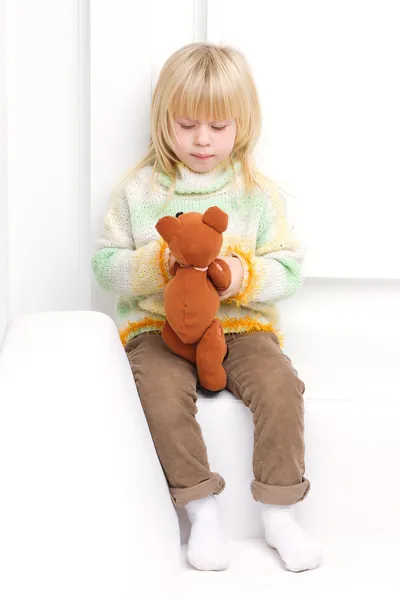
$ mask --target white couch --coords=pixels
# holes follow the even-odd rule
[[[10,323],[0,357],[0,600],[111,599],[201,598],[207,595],[230,598],[263,593],[268,598],[330,597],[376,589],[387,598],[397,597],[400,589],[395,576],[400,545],[400,493],[398,460],[400,455],[400,404],[396,402],[339,402],[305,398],[306,475],[313,485],[305,502],[296,505],[298,520],[325,545],[325,562],[318,570],[294,574],[285,570],[276,552],[263,543],[259,507],[251,498],[253,426],[250,411],[226,390],[213,398],[199,396],[198,419],[202,427],[212,469],[222,473],[228,485],[218,499],[223,508],[224,524],[233,551],[230,569],[220,573],[200,573],[190,567],[184,558],[189,529],[184,510],[175,510],[170,500],[167,485],[143,414],[131,371],[114,322],[105,314],[87,311],[30,313]]]

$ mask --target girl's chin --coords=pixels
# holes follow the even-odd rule
[[[218,165],[220,161],[214,156],[207,160],[203,159],[196,159],[196,157],[191,156],[190,159],[191,159],[188,165],[192,170],[199,172],[203,172],[208,171],[214,168]]]

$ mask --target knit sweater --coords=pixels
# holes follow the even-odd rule
[[[102,237],[96,242],[96,248],[91,262],[93,271],[100,287],[116,294],[115,320],[123,345],[142,332],[161,331],[165,318],[163,303],[164,288],[171,278],[168,268],[169,249],[167,245],[159,235],[155,227],[158,220],[165,215],[175,216],[179,212],[204,212],[215,204],[229,215],[229,222],[220,256],[237,256],[243,265],[244,276],[241,288],[235,297],[223,300],[217,314],[222,323],[224,332],[249,333],[255,331],[270,331],[275,333],[282,347],[284,338],[279,329],[279,315],[275,303],[292,296],[302,283],[301,266],[305,252],[288,225],[285,199],[279,192],[260,187],[249,193],[245,190],[243,173],[238,162],[234,168],[224,169],[220,166],[206,173],[197,173],[180,163],[174,196],[166,205],[166,196],[172,180],[165,174],[159,174],[151,186],[152,167],[144,167],[118,190],[107,211]]]

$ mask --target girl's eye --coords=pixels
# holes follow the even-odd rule
[[[181,122],[180,126],[184,129],[191,129],[195,127],[195,125],[190,125],[182,124]],[[226,125],[222,126],[210,126],[215,130],[220,131],[226,128]]]

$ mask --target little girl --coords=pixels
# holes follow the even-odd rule
[[[217,315],[222,322],[229,351],[223,365],[227,373],[227,388],[251,410],[254,418],[253,480],[251,490],[254,500],[262,503],[262,518],[267,544],[278,551],[287,569],[301,571],[318,567],[322,559],[322,549],[294,520],[293,506],[307,496],[311,484],[304,476],[304,384],[281,347],[282,342],[275,303],[294,294],[302,282],[300,267],[304,254],[287,223],[285,200],[271,181],[257,172],[253,164],[252,152],[260,132],[260,106],[251,72],[243,56],[234,49],[196,42],[182,48],[168,59],[160,74],[152,100],[151,141],[147,155],[117,186],[105,220],[104,231],[92,260],[92,267],[99,285],[117,294],[116,320],[155,446],[168,483],[171,497],[175,507],[185,507],[192,526],[188,548],[188,561],[199,570],[224,570],[229,565],[229,554],[221,525],[217,495],[225,488],[222,475],[210,471],[205,444],[195,416],[198,384],[195,365],[169,351],[160,334],[164,322],[163,289],[172,276],[170,270],[175,260],[154,227],[161,216],[193,211],[203,213],[211,206],[217,205],[230,216],[221,254],[231,269],[232,281],[229,289],[220,294],[221,305]]]

